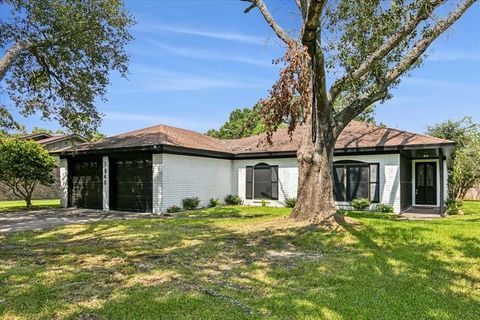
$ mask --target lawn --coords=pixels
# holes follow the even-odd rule
[[[26,209],[25,205],[25,201],[21,200],[17,200],[13,201],[0,201],[0,213],[5,212],[13,211],[24,210]],[[59,207],[60,205],[60,200],[58,199],[53,199],[51,200],[32,200],[33,209],[39,209],[46,208]]]
[[[402,221],[392,215],[351,212],[343,214],[338,230],[330,231],[287,220],[289,209],[240,207],[226,207],[185,213],[176,218],[111,221],[62,227],[42,232],[25,232],[0,237],[0,317],[7,319],[255,319],[263,318],[288,319],[478,319],[480,304],[480,212],[430,221]],[[467,203],[466,207],[478,209],[480,203]]]

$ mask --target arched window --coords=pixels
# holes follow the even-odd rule
[[[333,177],[334,197],[336,201],[350,201],[357,198],[364,198],[368,199],[372,202],[379,202],[379,163],[366,163],[358,161],[338,161],[333,163]]]
[[[272,166],[265,163],[260,163],[253,166],[246,166],[246,199],[270,199],[274,200],[278,199],[278,166]]]

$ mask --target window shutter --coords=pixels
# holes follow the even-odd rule
[[[246,169],[246,196],[245,194],[246,199],[252,199],[253,189],[253,167],[251,166],[247,166]]]
[[[271,166],[271,198],[275,200],[279,199],[278,198],[278,166]]]
[[[370,192],[370,201],[378,203],[379,201],[379,192],[380,194],[379,185],[379,174],[380,172],[378,163],[374,163],[370,164],[370,179],[369,184]]]

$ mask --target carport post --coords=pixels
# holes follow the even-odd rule
[[[103,182],[103,211],[108,211],[110,210],[109,203],[109,157],[104,155],[103,160],[103,168],[102,172]]]

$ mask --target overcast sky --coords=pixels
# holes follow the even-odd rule
[[[227,118],[233,108],[253,106],[259,99],[266,97],[268,90],[277,77],[278,68],[270,62],[283,54],[283,48],[256,9],[247,14],[242,13],[247,4],[236,0],[222,1],[176,1],[132,1],[125,4],[139,23],[131,30],[135,38],[128,48],[131,58],[129,78],[125,79],[113,75],[106,102],[98,103],[98,108],[105,116],[100,131],[110,135],[162,123],[204,132],[211,128],[218,128]],[[377,120],[389,126],[422,133],[427,125],[447,119],[458,119],[469,114],[480,122],[480,6],[476,3],[450,31],[436,42],[423,66],[416,70],[393,91],[394,98],[377,108]],[[298,18],[292,11],[294,7],[283,1],[267,1],[273,13],[287,29],[293,29]],[[42,121],[37,117],[17,118],[30,129],[35,126],[53,129],[59,128],[56,123]]]

